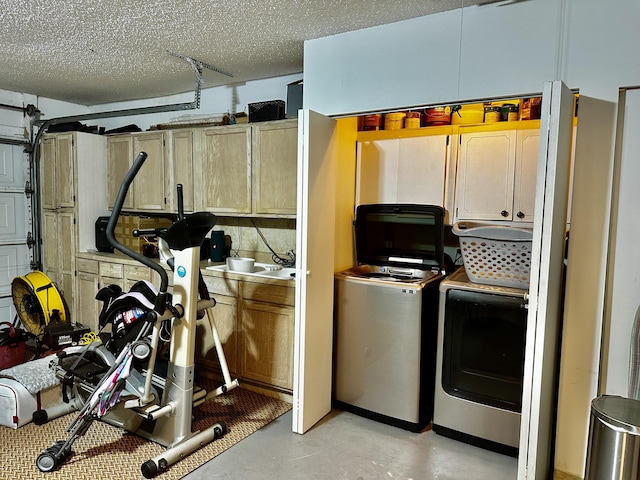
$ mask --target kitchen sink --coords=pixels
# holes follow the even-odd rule
[[[288,279],[293,280],[295,277],[295,273],[296,269],[292,267],[280,267],[279,265],[255,262],[253,272],[245,272],[229,270],[226,264],[207,266],[206,269],[216,271],[233,273],[242,275],[282,279]]]

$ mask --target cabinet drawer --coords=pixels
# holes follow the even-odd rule
[[[106,277],[123,278],[123,264],[114,263],[106,262],[100,262],[99,273],[101,277]]]
[[[295,289],[291,287],[272,285],[261,283],[246,282],[242,281],[240,285],[242,298],[248,300],[253,300],[270,303],[282,305],[294,306],[295,302]]]
[[[128,280],[136,281],[141,280],[150,280],[150,270],[147,266],[142,266],[124,265],[124,277]]]
[[[81,258],[76,258],[76,266],[78,271],[83,272],[94,274],[98,275],[99,271],[99,263],[97,260],[93,260]]]
[[[224,295],[228,296],[237,297],[238,295],[238,281],[220,277],[216,277],[212,276],[204,275],[203,278],[209,292],[213,295]]]

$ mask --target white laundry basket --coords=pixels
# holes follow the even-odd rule
[[[483,284],[524,289],[528,289],[529,285],[532,236],[532,229],[520,227],[467,222],[453,224],[453,233],[457,235],[459,239],[465,270],[470,281]]]

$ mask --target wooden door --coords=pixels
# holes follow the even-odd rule
[[[99,328],[98,324],[100,311],[102,307],[102,303],[98,301],[95,297],[99,289],[98,275],[85,272],[79,272],[77,278],[77,288],[76,317],[74,321],[89,327],[93,332],[98,332]]]
[[[240,125],[236,126],[214,127],[200,131],[200,146],[201,150],[200,161],[196,163],[196,202],[197,210],[203,210],[215,213],[251,213],[251,129],[249,125]]]
[[[240,377],[254,380],[288,390],[292,390],[293,376],[293,337],[294,309],[284,306],[242,299],[240,313]]]
[[[62,208],[71,208],[75,206],[75,159],[74,136],[71,132],[67,134],[60,134],[56,135],[55,179],[55,183],[57,202],[57,207]]]
[[[133,182],[134,208],[138,211],[148,212],[149,211],[163,211],[165,208],[165,144],[163,132],[155,132],[134,135],[133,140],[133,156],[136,157],[139,153],[143,151],[147,153],[147,158]]]
[[[167,207],[170,212],[177,213],[178,209],[177,184],[183,185],[183,207],[185,212],[194,212],[194,184],[193,167],[195,159],[194,156],[194,131],[190,129],[184,129],[170,132],[170,153],[168,161],[171,165],[166,169],[172,173],[165,180],[166,184],[165,188],[167,197]]]
[[[237,360],[238,356],[237,351],[238,333],[237,310],[237,298],[213,293],[212,297],[216,299],[216,306],[212,309],[213,315],[213,319],[209,319],[198,324],[198,333],[196,347],[196,358],[201,359],[206,363],[208,367],[214,368],[221,372],[218,358],[210,326],[210,321],[214,324],[223,347],[224,356],[231,374],[235,375],[239,375],[238,364]]]
[[[54,211],[45,210],[43,213],[42,224],[42,254],[43,272],[54,281],[58,281],[59,258],[58,247],[59,249],[58,226],[58,214]]]
[[[75,216],[72,212],[57,213],[58,219],[56,245],[53,251],[58,253],[59,265],[57,283],[70,310],[72,316],[76,310],[75,303],[75,255],[77,250],[75,242],[77,237]]]
[[[132,137],[129,135],[120,135],[107,138],[107,183],[108,187],[107,194],[108,209],[113,209],[114,203],[122,182],[134,160],[133,155]],[[125,198],[122,208],[125,211],[134,209],[132,188],[130,188]]]
[[[252,160],[253,168],[252,183],[254,203],[254,212],[260,214],[273,214],[296,215],[296,208],[297,152],[297,123],[289,120],[284,122],[270,122],[252,127]]]
[[[46,137],[42,139],[40,146],[41,178],[41,194],[42,208],[52,210],[57,208],[56,181],[56,142],[55,137]]]

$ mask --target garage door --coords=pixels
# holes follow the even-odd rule
[[[25,187],[29,178],[29,157],[20,141],[0,138],[0,321],[13,321],[15,313],[11,296],[11,282],[14,277],[24,275],[31,270],[31,258],[27,240],[30,236],[31,226],[31,200],[25,192]]]

